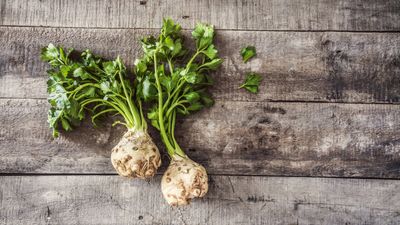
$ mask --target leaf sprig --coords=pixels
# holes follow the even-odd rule
[[[148,115],[152,125],[158,129],[170,155],[176,153],[182,156],[186,156],[175,139],[174,132],[177,114],[187,115],[206,107],[213,105],[214,102],[211,96],[207,94],[206,90],[207,86],[213,85],[213,81],[209,75],[209,72],[216,69],[223,62],[218,56],[218,52],[213,43],[214,35],[214,26],[198,23],[192,33],[196,46],[194,53],[186,49],[183,42],[184,38],[182,34],[180,25],[176,24],[170,19],[164,19],[162,29],[160,35],[156,38],[152,36],[142,39],[142,46],[144,53],[143,57],[135,61],[135,70],[137,78],[137,95],[152,105],[151,109]]]
[[[260,75],[253,72],[251,72],[246,74],[246,77],[245,82],[238,88],[244,88],[250,92],[253,93],[258,93],[260,82],[261,84],[262,78]]]
[[[69,49],[66,51],[61,47],[57,47],[50,43],[47,47],[42,49],[41,58],[50,64],[51,68],[47,71],[49,76],[47,90],[49,94],[48,100],[51,106],[48,115],[48,121],[50,126],[53,130],[53,136],[58,136],[60,123],[63,129],[68,131],[79,125],[81,120],[85,117],[85,112],[89,113],[94,124],[99,117],[106,114],[120,115],[124,118],[124,122],[117,121],[113,124],[124,124],[127,128],[142,129],[146,129],[146,122],[142,114],[140,99],[136,102],[132,100],[134,93],[129,80],[127,79],[126,69],[120,58],[111,61],[107,61],[94,55],[88,50],[84,51],[76,59],[70,56],[74,49]]]
[[[255,56],[256,56],[256,48],[253,46],[247,46],[243,48],[242,48],[240,52],[241,55],[244,62],[245,63],[247,63],[248,60]]]

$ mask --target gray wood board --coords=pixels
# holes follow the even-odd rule
[[[344,0],[333,1],[329,0],[257,0],[251,1],[241,0],[235,1],[225,0],[221,1],[205,0],[193,1],[177,0],[172,3],[166,0],[159,1],[153,0],[132,1],[128,0],[99,1],[93,0],[74,0],[70,1],[56,0],[1,0],[0,25],[27,26],[97,27],[108,28],[160,28],[163,17],[170,17],[178,21],[185,28],[191,28],[199,21],[208,22],[220,29],[265,30],[300,30],[304,31],[315,30],[379,31],[400,31],[400,2],[395,0],[366,0],[362,1]]]
[[[210,176],[210,192],[202,199],[193,201],[190,206],[179,208],[173,208],[167,205],[162,196],[160,189],[160,176],[149,182],[125,179],[117,176],[8,176],[0,178],[0,224],[38,224],[147,224],[151,225],[158,224],[194,225],[215,224],[251,224],[255,225],[268,224],[310,224],[331,225],[338,224],[359,225],[364,224],[375,225],[396,225],[400,223],[400,181],[394,180],[304,178],[212,176]]]
[[[259,31],[217,31],[217,44],[221,55],[225,61],[219,71],[213,74],[216,84],[211,91],[217,99],[245,101],[305,101],[378,103],[400,102],[400,33],[359,33],[337,32],[281,32]],[[51,42],[82,50],[88,48],[104,57],[111,58],[120,55],[130,67],[135,59],[143,54],[138,40],[147,35],[157,33],[157,30],[107,29],[51,28],[1,27],[0,32],[0,42],[3,48],[0,54],[0,98],[46,98],[46,64],[40,61],[39,57],[40,49]],[[256,72],[265,77],[259,92],[256,96],[238,88],[243,81],[246,73],[251,71]],[[258,56],[247,63],[243,63],[239,54],[240,48],[249,44],[253,45],[257,48]]]
[[[273,103],[217,101],[216,105],[199,113],[178,121],[177,130],[177,139],[192,158],[205,166],[211,174],[256,175],[365,177],[400,178],[400,105],[378,104],[299,103]],[[30,100],[18,99],[10,100],[0,99],[0,173],[114,173],[110,160],[110,151],[122,135],[122,127],[115,129],[106,126],[95,129],[88,123],[70,133],[65,133],[59,138],[54,140],[46,122],[48,106],[46,100]],[[164,167],[168,160],[164,157]],[[159,140],[157,145],[162,146]]]

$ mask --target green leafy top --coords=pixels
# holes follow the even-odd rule
[[[240,52],[241,55],[243,60],[245,63],[250,59],[255,56],[256,56],[256,50],[254,46],[248,46],[243,48],[242,48]]]
[[[253,93],[258,93],[259,86],[261,81],[262,81],[262,77],[258,74],[251,72],[252,73],[248,73],[247,72],[245,82],[238,88],[244,88],[250,92]]]
[[[42,48],[41,59],[49,63],[51,67],[47,72],[49,76],[47,84],[48,86],[47,90],[49,94],[48,100],[50,104],[50,109],[48,115],[48,121],[50,126],[53,130],[53,136],[58,136],[59,124],[65,130],[69,131],[74,127],[79,125],[81,120],[85,117],[85,111],[90,113],[94,124],[98,117],[108,113],[119,114],[124,118],[125,122],[116,121],[115,124],[119,123],[124,125],[128,128],[142,129],[146,129],[146,123],[143,117],[141,108],[140,99],[137,103],[140,107],[138,111],[135,103],[132,99],[134,92],[129,81],[126,77],[126,68],[119,57],[112,61],[107,61],[95,56],[89,50],[83,51],[77,59],[71,58],[72,49],[65,50],[61,47],[57,47],[50,43],[48,47]]]
[[[208,73],[216,69],[222,63],[222,59],[218,58],[218,52],[213,43],[214,34],[214,30],[212,26],[201,23],[197,24],[192,34],[196,44],[196,48],[193,53],[184,47],[182,34],[180,25],[176,24],[170,19],[164,19],[160,35],[156,38],[152,36],[142,39],[142,46],[144,53],[143,57],[135,61],[135,70],[137,78],[137,95],[152,105],[148,117],[154,127],[158,129],[170,155],[177,154],[185,157],[185,154],[176,142],[174,134],[175,124],[177,114],[186,115],[212,105],[214,101],[206,92],[206,88],[214,83]]]

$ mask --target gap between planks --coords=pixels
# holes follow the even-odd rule
[[[239,102],[248,103],[290,103],[298,103],[325,104],[339,104],[360,105],[399,105],[400,103],[400,102],[359,102],[331,101],[316,101],[308,100],[310,101],[302,100],[271,100],[273,99],[265,100],[259,100],[261,101],[253,100],[230,100],[219,98],[214,98],[214,100],[218,101],[220,100],[224,102]],[[0,97],[0,100],[44,100],[42,101],[48,100],[45,98],[34,98],[6,97]]]
[[[241,174],[235,174],[213,173],[207,173],[208,176],[215,177],[250,177],[273,178],[297,178],[314,179],[312,178],[319,179],[336,179],[341,180],[339,179],[362,180],[388,180],[388,181],[392,180],[397,181],[395,180],[400,180],[400,178],[391,178],[369,177],[356,177],[334,176],[309,176],[277,175],[273,175]],[[53,176],[57,177],[65,176],[69,177],[80,176],[114,176],[119,177],[119,175],[115,173],[0,173],[0,177],[33,177],[46,176],[50,177]],[[147,179],[148,181],[153,179],[157,177],[161,177],[163,174],[158,172],[153,178]]]
[[[331,30],[327,29],[315,30],[278,30],[270,29],[272,30],[254,29],[233,29],[221,28],[215,27],[215,31],[231,31],[236,32],[234,31],[241,32],[282,32],[282,33],[286,32],[309,33],[400,33],[400,30],[381,31],[371,30],[361,30],[363,31],[355,30]],[[59,29],[63,28],[68,29],[85,29],[90,30],[94,29],[99,30],[121,30],[154,31],[159,31],[162,27],[156,28],[134,27],[98,27],[92,26],[88,27],[80,26],[52,26],[30,25],[0,25],[0,28],[4,27],[5,28],[40,28]],[[191,31],[195,28],[192,29],[188,28],[182,28],[182,31]]]

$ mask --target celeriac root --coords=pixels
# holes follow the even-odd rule
[[[204,167],[187,157],[182,157],[175,154],[172,158],[169,166],[162,178],[161,184],[162,192],[164,196],[169,205],[175,206],[186,205],[190,203],[190,200],[196,197],[203,197],[207,193],[208,189],[208,179],[206,171]]]
[[[111,158],[112,163],[118,174],[124,177],[135,178],[140,178],[144,179],[149,178],[154,176],[158,168],[161,164],[161,160],[159,150],[150,137],[147,132],[130,129],[123,136],[119,143],[112,149]]]

